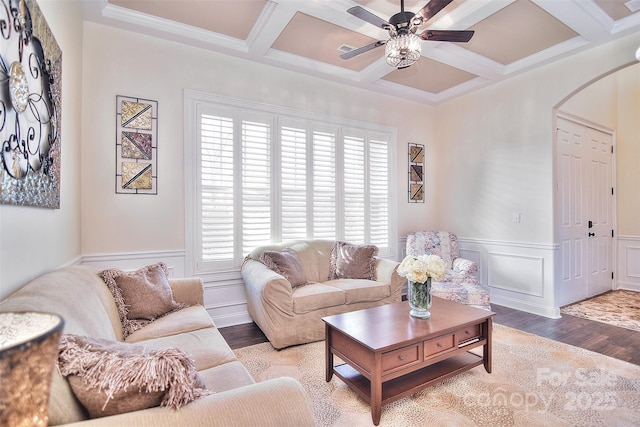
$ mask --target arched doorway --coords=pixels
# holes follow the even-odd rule
[[[555,197],[555,241],[559,243],[560,261],[557,267],[557,301],[559,305],[565,305],[610,289],[623,288],[640,289],[640,271],[634,271],[640,263],[640,225],[637,220],[640,216],[640,195],[636,190],[640,174],[637,165],[640,160],[640,128],[637,118],[640,113],[640,64],[634,62],[618,68],[586,84],[562,100],[554,110],[554,123],[557,132],[554,144],[555,160],[554,167],[556,180]],[[588,149],[581,154],[568,155],[567,147],[563,148],[562,138],[567,136],[565,127],[567,118],[578,127],[571,127],[572,136],[577,142],[581,133],[589,140],[584,142],[594,146],[593,133],[610,133],[615,153],[611,152],[611,170],[594,179],[588,178],[592,164],[588,160]],[[608,208],[611,212],[611,222],[604,221],[604,226],[597,230],[593,228],[596,221],[591,216],[597,217],[599,227],[602,218],[595,214],[603,214]],[[583,209],[568,204],[571,200],[580,202]],[[608,286],[602,286],[605,274],[609,282]],[[572,231],[568,233],[568,221],[572,221]],[[579,144],[570,144],[574,151]],[[580,174],[583,179],[577,180],[575,174]]]

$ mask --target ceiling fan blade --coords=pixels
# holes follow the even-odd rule
[[[375,42],[356,49],[352,50],[341,55],[340,54],[340,58],[345,59],[349,59],[368,51],[386,44],[386,41],[377,41]]]
[[[389,23],[376,15],[368,11],[360,6],[353,6],[346,11],[354,16],[359,18],[380,28],[385,29],[390,25]]]
[[[424,40],[438,41],[457,42],[467,42],[471,39],[474,34],[474,30],[427,30],[418,36]]]
[[[425,6],[416,13],[416,15],[421,16],[425,22],[434,16],[454,0],[430,0]]]

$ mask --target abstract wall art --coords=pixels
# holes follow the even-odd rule
[[[117,160],[116,171],[116,193],[131,194],[157,194],[157,117],[158,103],[156,101],[117,95],[116,100],[117,109],[116,114],[116,156]]]
[[[60,208],[61,136],[62,68],[62,52],[54,37],[35,0],[1,0],[0,17],[0,203],[5,204],[50,208],[55,209]]]
[[[419,144],[409,143],[408,154],[408,199],[409,203],[423,203],[425,199],[424,194],[424,167],[425,163],[424,158],[424,145]]]

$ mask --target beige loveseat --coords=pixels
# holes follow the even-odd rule
[[[67,380],[54,371],[49,406],[49,425],[73,424],[80,426],[189,426],[313,426],[314,421],[309,402],[301,385],[293,378],[279,378],[257,383],[239,361],[211,320],[203,305],[203,289],[200,279],[169,279],[176,303],[186,303],[191,306],[169,314],[128,336],[126,342],[142,343],[152,350],[174,347],[184,350],[194,359],[196,367],[207,388],[215,393],[186,404],[176,411],[163,407],[158,407],[89,420],[82,406],[76,399]],[[116,306],[111,293],[94,268],[86,266],[74,266],[53,271],[37,278],[0,303],[0,311],[37,311],[57,313],[65,319],[64,333],[122,341],[123,333]]]
[[[283,348],[288,346],[322,340],[325,336],[325,326],[322,317],[401,301],[403,284],[407,281],[396,273],[398,262],[376,257],[374,280],[360,279],[330,279],[332,240],[301,240],[259,247],[253,250],[246,258],[241,271],[246,287],[248,312],[275,348]],[[265,251],[282,251],[287,248],[293,250],[298,257],[308,284],[293,288],[285,277],[268,268],[260,259]]]

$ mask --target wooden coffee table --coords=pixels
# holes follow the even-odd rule
[[[431,311],[432,317],[426,320],[409,317],[409,306],[406,301],[332,316],[324,317],[326,332],[326,382],[330,381],[334,373],[361,397],[370,403],[373,423],[379,425],[382,405],[415,393],[431,385],[482,364],[487,372],[491,373],[491,347],[492,319],[495,313],[434,297]],[[482,357],[468,351],[469,350],[483,345]],[[334,354],[346,363],[334,366]]]

